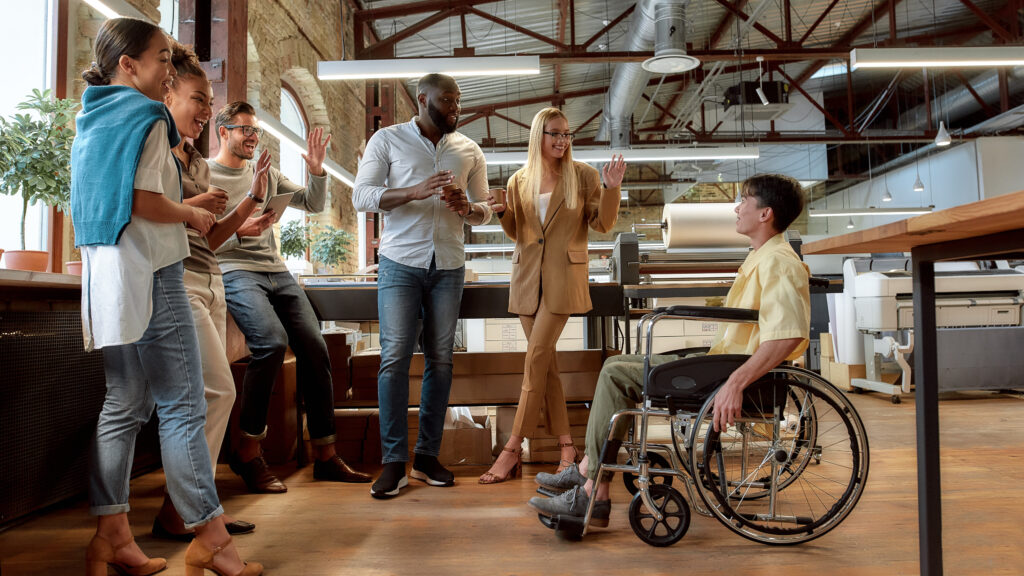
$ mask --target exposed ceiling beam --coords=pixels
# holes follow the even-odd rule
[[[747,21],[750,17],[745,13],[738,6],[746,3],[745,0],[738,0],[736,4],[731,3],[726,0],[716,0],[714,1],[725,8],[738,18]],[[755,22],[753,27],[763,35],[774,42],[778,46],[785,46],[786,42],[773,33],[760,23]]]
[[[413,25],[406,28],[357,52],[357,59],[371,59],[375,57],[388,58],[394,55],[387,52],[393,51],[395,44],[424,30],[429,27],[457,14],[458,13],[451,10],[443,10],[419,21]]]
[[[856,24],[831,46],[835,49],[849,46],[877,20],[888,13],[889,3],[898,4],[901,0],[882,0]],[[812,62],[808,67],[795,81],[798,84],[802,84],[806,81],[823,66],[827,63],[827,60],[818,59]]]
[[[635,3],[621,13],[616,18],[611,21],[580,46],[581,48],[586,49],[601,37],[612,29],[635,10]]]
[[[725,33],[730,29],[735,17],[732,11],[726,10],[722,18],[719,22],[711,36],[708,47],[713,50],[719,45]],[[746,6],[747,0],[736,0],[738,1],[733,5],[741,11]]]
[[[1009,32],[1004,28],[994,19],[969,0],[960,0],[960,2],[972,12],[979,20],[985,24],[998,36],[1005,42],[1011,42],[1015,40],[1014,35]]]
[[[457,9],[498,2],[501,0],[428,0],[377,8],[364,9],[354,11],[354,18],[356,23],[369,22],[382,19],[396,18],[423,13]]]

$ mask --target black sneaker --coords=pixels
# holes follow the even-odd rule
[[[405,462],[390,462],[385,465],[379,477],[373,484],[370,492],[373,497],[379,499],[387,499],[398,495],[400,489],[408,485],[408,480],[405,473]]]
[[[432,486],[449,487],[454,485],[454,475],[448,470],[441,465],[436,457],[417,453],[415,456],[412,471],[410,475],[415,479],[420,480]]]

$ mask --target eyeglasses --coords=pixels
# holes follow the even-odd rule
[[[241,129],[244,137],[250,137],[254,135],[258,137],[262,136],[263,132],[263,129],[257,126],[245,125],[224,125],[224,127],[230,130],[235,128]]]
[[[558,140],[565,140],[571,142],[573,139],[573,133],[565,133],[555,132],[543,131],[543,133],[550,136],[557,141]]]

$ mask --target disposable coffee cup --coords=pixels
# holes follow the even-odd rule
[[[499,204],[506,207],[506,188],[491,188],[489,192],[493,199],[495,204]]]

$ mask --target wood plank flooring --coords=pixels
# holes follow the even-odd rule
[[[649,548],[633,535],[626,514],[629,498],[621,482],[615,481],[611,527],[594,531],[581,542],[561,541],[540,524],[525,503],[534,493],[533,475],[549,466],[527,466],[525,477],[502,485],[480,487],[475,481],[484,468],[455,468],[458,484],[452,488],[434,488],[415,481],[396,499],[381,502],[370,498],[367,485],[328,484],[312,481],[312,467],[278,469],[290,490],[284,495],[250,495],[225,465],[218,470],[218,486],[227,511],[258,526],[256,533],[235,538],[243,556],[264,563],[267,574],[297,576],[368,574],[452,575],[467,574],[627,574],[886,575],[918,574],[915,429],[912,397],[892,406],[885,395],[867,394],[852,397],[867,426],[872,456],[868,488],[856,509],[841,526],[818,540],[795,547],[771,547],[744,540],[710,518],[694,515],[688,534],[672,548]],[[955,395],[941,401],[944,557],[946,574],[1023,574],[1024,561],[1024,397],[973,392]],[[85,547],[95,527],[84,501],[76,501],[0,534],[0,575],[82,574]],[[138,542],[148,554],[169,558],[168,576],[183,574],[184,545],[152,539],[148,531],[162,495],[163,474],[153,473],[133,482],[131,519]]]

